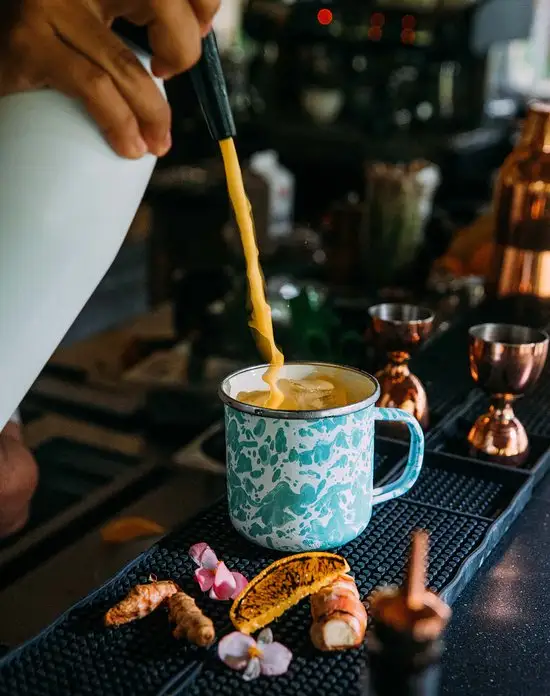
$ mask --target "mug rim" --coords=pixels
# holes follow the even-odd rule
[[[306,366],[336,368],[350,372],[354,372],[369,379],[375,388],[373,393],[365,399],[345,406],[327,409],[291,411],[255,406],[241,402],[228,394],[226,390],[228,382],[232,379],[244,373],[263,368],[268,369],[270,365],[264,363],[243,368],[232,373],[223,379],[218,389],[218,395],[223,403],[241,412],[261,417],[292,420],[311,420],[346,415],[362,410],[376,403],[380,394],[380,386],[378,380],[368,372],[352,367],[333,363],[314,361],[286,361],[284,366]]]

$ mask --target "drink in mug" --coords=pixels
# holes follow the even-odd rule
[[[376,407],[380,387],[373,376],[352,368],[319,363],[286,363],[279,372],[279,382],[285,393],[284,409],[273,410],[262,406],[262,378],[266,365],[247,368],[228,376],[221,384],[220,397],[224,403],[227,462],[227,481],[229,512],[234,527],[246,538],[268,548],[286,552],[331,549],[353,540],[368,526],[374,505],[399,497],[408,491],[418,478],[423,461],[424,439],[422,429],[414,417],[404,410]],[[397,480],[379,488],[373,488],[374,442],[374,425],[376,420],[403,421],[409,428],[411,439],[408,459],[404,472]],[[308,409],[308,403],[318,407]]]

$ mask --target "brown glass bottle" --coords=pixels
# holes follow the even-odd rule
[[[397,632],[386,626],[377,626],[369,636],[368,668],[363,683],[363,696],[438,696],[440,689],[441,668],[440,663],[444,647],[441,640],[420,642]]]
[[[505,161],[500,171],[494,199],[496,228],[495,233],[496,250],[494,274],[489,287],[497,296],[526,295],[550,300],[550,103],[533,102],[529,108],[520,140],[514,150]]]

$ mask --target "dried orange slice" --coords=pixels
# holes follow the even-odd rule
[[[338,576],[349,571],[349,565],[342,556],[325,552],[307,552],[286,557],[274,562],[254,577],[234,601],[230,611],[230,618],[234,626],[243,633],[250,634],[269,624],[305,597],[317,593],[320,589],[334,581]]]
[[[108,523],[100,531],[103,541],[109,543],[122,543],[130,541],[137,538],[164,534],[166,530],[154,521],[145,518],[137,517],[123,517]]]

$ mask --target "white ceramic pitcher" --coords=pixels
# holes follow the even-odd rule
[[[39,90],[0,98],[0,430],[6,423],[114,260],[134,217],[157,159],[149,154],[138,160],[125,159],[115,154],[81,104],[51,90]],[[140,61],[149,69],[149,58],[136,51]],[[163,94],[162,82],[156,81]]]

